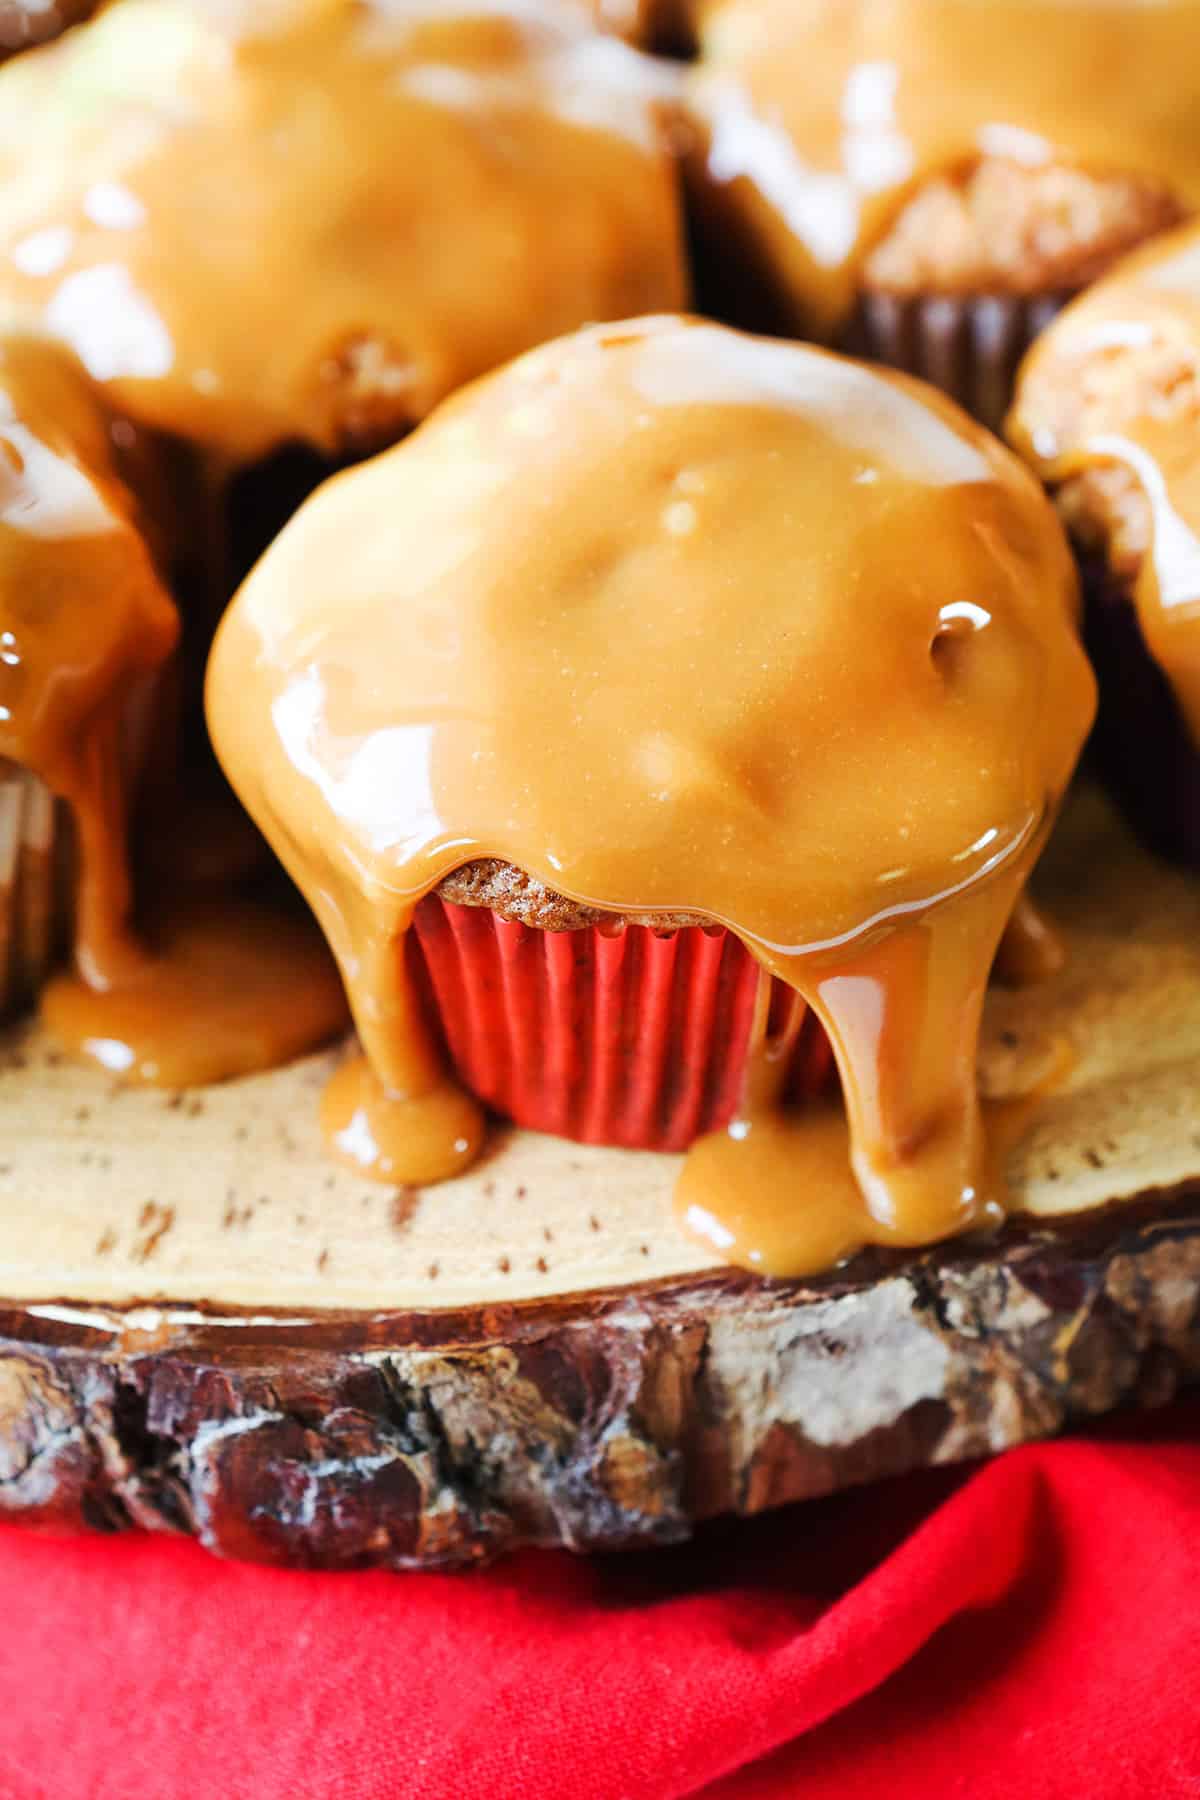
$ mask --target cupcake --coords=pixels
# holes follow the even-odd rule
[[[684,1224],[723,1256],[780,1274],[818,1267],[863,1242],[921,1243],[997,1216],[1000,1201],[975,1088],[975,1039],[988,971],[1093,717],[1093,681],[1077,636],[1075,568],[1051,506],[1013,456],[940,394],[827,353],[670,316],[592,329],[540,348],[453,398],[401,446],[319,489],[262,559],[223,618],[208,671],[208,720],[225,772],[312,905],[344,972],[365,1057],[338,1071],[323,1107],[334,1152],[382,1179],[424,1181],[461,1169],[483,1141],[481,1102],[520,1122],[629,1146],[687,1148],[677,1200]],[[819,1097],[832,1056],[846,1105]]]
[[[1003,417],[1019,355],[1064,301],[1096,278],[1114,259],[1191,214],[1200,198],[1200,6],[1193,0],[988,0],[711,0],[697,8],[701,50],[689,87],[695,138],[689,170],[709,304],[741,321],[835,343],[930,379],[991,425]]]
[[[177,640],[177,616],[151,549],[152,527],[130,484],[142,446],[130,426],[109,416],[74,359],[54,345],[12,338],[0,340],[0,1011],[10,1013],[37,993],[68,937],[84,980],[101,987],[118,978],[129,959],[130,880],[127,841],[132,797],[155,718],[158,678]]]
[[[88,25],[0,70],[0,305],[72,348],[118,411],[197,446],[225,467],[249,465],[290,444],[330,457],[357,455],[398,438],[453,388],[538,341],[584,322],[680,304],[686,287],[675,168],[662,140],[653,65],[556,0],[117,0]]]
[[[1022,371],[1008,428],[1012,440],[1050,487],[1085,567],[1088,644],[1100,678],[1101,702],[1095,737],[1097,760],[1136,829],[1152,847],[1200,868],[1200,227],[1187,227],[1126,262],[1063,313],[1032,351]]]

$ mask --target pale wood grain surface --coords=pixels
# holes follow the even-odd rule
[[[316,1096],[340,1050],[261,1078],[182,1096],[128,1089],[57,1059],[35,1027],[8,1034],[0,1058],[0,1295],[14,1300],[109,1305],[161,1300],[268,1309],[433,1309],[555,1295],[701,1272],[707,1261],[676,1232],[669,1210],[677,1159],[588,1148],[500,1128],[484,1161],[464,1179],[419,1193],[388,1191],[336,1170],[322,1158],[316,1126]],[[1068,927],[1073,956],[1064,974],[1040,990],[991,994],[981,1072],[986,1091],[1007,1093],[1067,1053],[1074,1063],[1064,1083],[1039,1105],[1012,1156],[1010,1174],[1020,1206],[1042,1217],[1074,1212],[1200,1176],[1200,884],[1153,862],[1136,849],[1093,793],[1079,795],[1051,850],[1040,888],[1051,912]]]

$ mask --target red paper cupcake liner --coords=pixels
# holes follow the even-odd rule
[[[1000,428],[1011,401],[1017,369],[1028,347],[1072,295],[1067,293],[1030,297],[996,295],[900,297],[869,292],[861,297],[844,345],[854,355],[917,375],[948,394],[993,431]]]
[[[433,894],[418,907],[410,940],[420,981],[460,1080],[486,1105],[524,1127],[588,1143],[664,1151],[683,1151],[695,1138],[729,1124],[740,1104],[762,970],[738,938],[722,928],[690,927],[666,933],[635,925],[611,934],[595,928],[550,932],[505,920],[490,910],[448,903]],[[832,1049],[813,1015],[807,1014],[798,1030],[788,1082],[789,1098],[811,1095],[827,1085],[832,1069]],[[770,1036],[800,1003],[786,986],[771,978]]]

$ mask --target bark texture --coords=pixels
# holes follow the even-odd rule
[[[162,1307],[85,1314],[58,1307],[0,1309],[0,1511],[35,1525],[186,1532],[220,1555],[305,1567],[448,1567],[483,1561],[523,1544],[563,1545],[582,1550],[679,1541],[698,1520],[723,1512],[751,1512],[920,1466],[969,1458],[1053,1432],[1122,1404],[1160,1404],[1200,1371],[1200,1183],[1064,1227],[1009,1227],[1001,1237],[902,1259],[869,1256],[822,1282],[774,1284],[731,1273],[578,1297],[456,1312],[209,1321]]]

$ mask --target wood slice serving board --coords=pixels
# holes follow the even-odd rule
[[[1095,793],[1078,795],[1045,862],[1041,897],[1071,936],[1069,968],[1039,989],[990,995],[981,1080],[994,1095],[1017,1090],[1050,1066],[1071,1070],[1032,1114],[1009,1168],[1021,1211],[1001,1233],[916,1255],[864,1255],[823,1280],[776,1284],[713,1267],[675,1231],[669,1208],[676,1158],[596,1150],[499,1129],[485,1160],[466,1179],[421,1193],[369,1187],[321,1160],[314,1105],[335,1054],[222,1088],[182,1095],[122,1088],[61,1062],[32,1026],[15,1030],[0,1048],[0,1510],[33,1523],[190,1532],[221,1553],[310,1566],[457,1565],[527,1542],[592,1547],[677,1540],[695,1520],[725,1510],[751,1511],[913,1466],[991,1452],[1125,1402],[1157,1402],[1200,1371],[1200,884],[1155,864],[1133,846]]]

